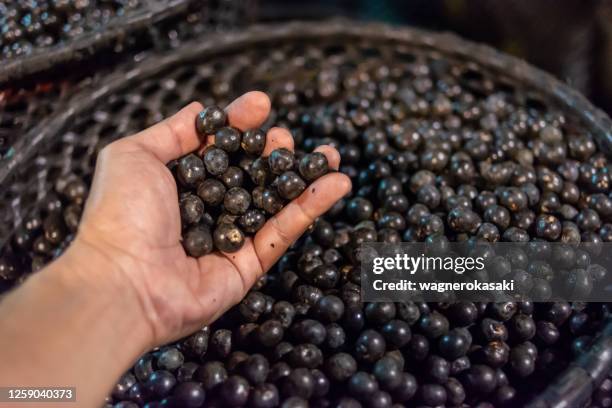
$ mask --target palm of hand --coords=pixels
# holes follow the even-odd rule
[[[191,331],[199,316],[212,317],[212,302],[200,302],[200,295],[198,278],[201,274],[196,259],[187,257],[180,243],[180,223],[176,184],[167,167],[148,152],[125,150],[121,147],[114,150],[110,149],[102,153],[99,159],[105,182],[93,188],[79,235],[85,239],[94,234],[96,238],[89,241],[104,239],[103,246],[117,258],[124,271],[121,278],[128,277],[154,324],[153,331],[155,338],[166,339],[174,333],[182,333],[184,325]],[[130,174],[129,182],[125,182],[125,174]],[[229,277],[234,271],[226,271]]]
[[[180,241],[181,231],[176,184],[164,162],[196,149],[199,143],[192,123],[202,105],[192,104],[165,122],[138,134],[113,143],[100,154],[94,180],[77,239],[93,243],[120,266],[118,279],[131,284],[136,293],[152,331],[154,344],[160,344],[183,336],[212,321],[243,297],[252,284],[271,266],[316,217],[326,210],[350,190],[350,180],[340,173],[330,174],[317,181],[317,193],[309,190],[270,220],[254,238],[248,238],[241,250],[233,254],[215,253],[197,259],[186,256]],[[235,101],[228,109],[231,124],[242,129],[261,125],[267,116],[269,109],[268,98],[259,93],[249,93]],[[268,134],[267,150],[278,147],[294,148],[291,137],[284,129],[272,129]],[[325,153],[332,166],[337,168],[340,158],[335,150],[324,146],[321,151]],[[265,108],[257,110],[247,110],[248,105],[263,104]]]

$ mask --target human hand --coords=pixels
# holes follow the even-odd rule
[[[195,128],[195,117],[204,107],[195,101],[171,117],[135,135],[118,140],[104,148],[99,156],[90,194],[76,239],[70,250],[72,259],[81,259],[86,264],[89,252],[108,260],[109,267],[102,273],[88,272],[84,279],[105,280],[105,287],[128,286],[138,301],[141,316],[149,330],[149,346],[158,345],[184,336],[213,321],[234,304],[239,302],[259,277],[265,273],[314,220],[351,190],[350,178],[340,173],[330,173],[317,180],[300,196],[269,220],[253,238],[248,238],[240,251],[229,254],[216,252],[197,259],[186,256],[181,243],[181,227],[176,184],[166,163],[201,147]],[[270,113],[270,100],[262,92],[250,92],[235,100],[227,109],[230,125],[242,130],[260,126]],[[293,148],[293,140],[287,129],[273,128],[268,133],[264,156],[279,147]],[[340,161],[339,153],[328,145],[316,149],[325,154],[331,167],[337,169]]]

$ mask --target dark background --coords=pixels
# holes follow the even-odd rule
[[[294,19],[322,19],[336,17],[346,17],[369,21],[382,21],[397,24],[407,24],[435,30],[452,31],[466,38],[490,44],[503,51],[525,59],[533,64],[550,72],[585,94],[598,106],[612,114],[612,0],[576,0],[307,0],[262,0],[259,4],[258,21],[282,21]]]

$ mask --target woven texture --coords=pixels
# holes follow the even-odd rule
[[[23,57],[37,54],[58,44],[63,45],[80,39],[93,33],[100,32],[115,25],[119,21],[126,21],[132,18],[150,6],[156,7],[159,3],[148,3],[137,0],[99,0],[57,1],[41,0],[39,1],[26,1],[0,4],[0,23],[2,27],[2,34],[0,38],[0,49],[2,57],[9,60],[14,60]]]
[[[340,70],[350,70],[360,67],[390,66],[421,61],[440,61],[440,68],[478,90],[479,86],[502,88],[513,93],[528,106],[553,107],[562,111],[577,131],[593,134],[606,154],[612,152],[612,123],[606,115],[592,106],[579,94],[548,75],[518,60],[498,53],[490,48],[469,43],[447,34],[433,34],[417,30],[376,25],[361,26],[344,22],[333,22],[325,24],[305,24],[295,23],[278,26],[255,27],[251,30],[195,41],[168,53],[153,55],[134,65],[124,67],[95,88],[76,95],[60,112],[43,121],[15,143],[13,154],[0,163],[0,242],[7,242],[25,215],[41,207],[45,199],[65,177],[75,174],[90,182],[97,152],[107,143],[151,125],[193,100],[223,105],[246,90],[263,89],[271,94],[274,102],[293,95],[293,89],[315,88],[314,92],[296,103],[317,106],[333,102],[338,92],[327,87],[326,77]],[[610,356],[612,346],[604,341],[594,352],[598,367],[604,373],[610,369],[611,359],[596,356]],[[579,398],[582,402],[605,376],[595,378],[588,377]],[[273,112],[269,123],[278,123],[274,116],[280,112]],[[11,245],[4,245],[4,252],[11,252]]]
[[[86,31],[50,46],[33,49],[30,54],[12,58],[0,57],[4,61],[0,68],[0,90],[0,158],[14,155],[14,142],[43,118],[62,109],[63,104],[77,91],[82,90],[106,75],[119,63],[143,58],[146,53],[155,50],[166,50],[180,46],[185,41],[205,33],[231,29],[247,23],[255,3],[251,0],[209,0],[205,1],[183,0],[160,0],[153,2],[140,2],[126,13],[112,17],[95,31]]]
[[[204,1],[188,0],[153,0],[136,2],[131,8],[125,7],[125,12],[103,19],[99,16],[102,5],[89,5],[78,13],[74,11],[71,13],[82,15],[83,25],[71,35],[46,46],[33,47],[30,52],[12,56],[3,56],[4,62],[0,70],[0,83],[21,78],[27,75],[47,70],[60,64],[87,59],[104,49],[108,49],[119,52],[129,49],[133,51],[144,43],[149,41],[150,48],[165,49],[169,43],[173,45],[205,30],[232,27],[247,19],[255,4],[249,0],[208,0]],[[94,20],[95,24],[86,25],[88,20]],[[137,38],[143,34],[145,38]]]
[[[46,44],[33,44],[25,50],[14,46],[20,44],[10,43],[4,38],[3,46],[20,49],[23,51],[3,55],[6,61],[0,72],[0,82],[20,77],[47,69],[58,63],[74,59],[83,59],[87,54],[91,55],[96,49],[114,42],[121,42],[127,33],[134,32],[185,10],[190,3],[186,0],[157,0],[146,2],[135,2],[122,8],[123,12],[111,14],[106,17],[101,11],[102,4],[87,5],[77,9],[76,2],[74,7],[66,6],[65,17],[56,17],[66,26]],[[29,10],[22,10],[17,20],[22,22],[26,19],[31,20],[29,26],[37,23],[42,25],[42,17],[38,18],[36,12]],[[54,16],[60,12],[51,8],[46,13]],[[38,38],[43,35],[46,29],[42,28]],[[34,6],[33,11],[38,7]]]

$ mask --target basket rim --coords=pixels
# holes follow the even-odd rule
[[[78,36],[74,40],[61,41],[49,47],[44,47],[37,49],[31,54],[15,58],[4,59],[0,73],[0,84],[19,79],[44,71],[56,65],[74,60],[80,60],[88,56],[94,55],[96,50],[101,46],[106,45],[119,38],[128,36],[130,32],[142,29],[149,25],[174,16],[186,10],[192,0],[148,0],[143,2],[143,6],[113,19],[107,24],[97,29]]]
[[[314,40],[333,37],[360,38],[383,41],[395,41],[419,47],[469,61],[513,79],[549,98],[557,105],[580,119],[595,137],[601,148],[607,155],[612,154],[612,119],[604,112],[590,103],[580,92],[563,83],[553,76],[519,58],[505,54],[489,46],[463,39],[455,34],[447,32],[436,32],[410,27],[401,27],[380,23],[363,23],[345,19],[336,19],[324,22],[306,22],[298,21],[276,24],[256,24],[247,29],[217,33],[185,42],[182,46],[168,51],[148,53],[141,61],[123,63],[112,73],[74,95],[63,104],[63,109],[50,115],[19,138],[12,147],[12,155],[0,161],[0,186],[20,162],[32,156],[40,143],[50,135],[58,132],[78,114],[92,108],[98,101],[131,84],[177,65],[222,52],[226,53],[275,41]]]

